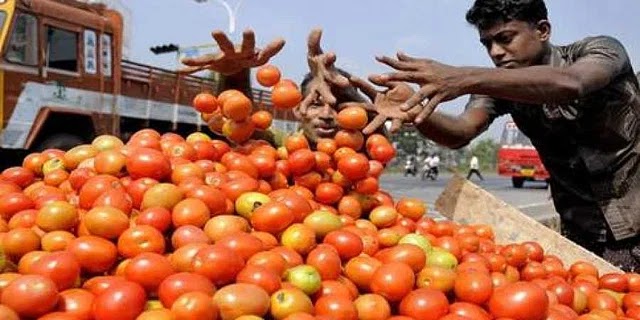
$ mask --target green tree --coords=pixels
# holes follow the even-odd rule
[[[465,165],[468,166],[468,162],[472,154],[477,156],[481,166],[481,170],[493,170],[496,168],[497,160],[497,155],[499,144],[492,139],[487,138],[479,141],[471,146],[469,154]]]

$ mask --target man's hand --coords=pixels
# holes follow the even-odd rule
[[[465,72],[460,68],[447,65],[428,59],[420,59],[411,57],[403,53],[397,53],[397,59],[385,56],[375,58],[379,61],[399,71],[385,74],[372,76],[370,79],[383,84],[400,81],[415,83],[421,85],[420,89],[404,103],[400,110],[407,111],[417,111],[416,123],[420,123],[430,116],[439,103],[454,99],[464,94],[464,84]],[[429,98],[427,103],[423,105],[420,103]],[[419,109],[414,110],[414,107]]]
[[[242,44],[239,46],[235,46],[223,31],[217,30],[211,33],[221,51],[212,54],[208,54],[194,58],[187,58],[182,60],[182,63],[189,67],[179,70],[179,72],[188,74],[207,69],[226,75],[234,74],[246,69],[260,66],[265,64],[284,47],[285,43],[284,39],[279,38],[271,42],[263,49],[256,48],[255,43],[255,33],[251,30],[244,30]]]
[[[308,86],[306,96],[301,103],[298,110],[303,115],[305,115],[308,107],[320,98],[327,104],[332,105],[336,103],[336,99],[331,90],[331,86],[336,86],[341,88],[345,88],[349,86],[349,80],[344,76],[337,72],[334,66],[336,59],[335,53],[324,53],[320,45],[322,33],[322,29],[313,29],[309,35],[308,40],[308,50],[307,61],[309,66],[310,72],[313,77]]]
[[[380,91],[364,80],[356,77],[351,77],[350,82],[369,97],[373,104],[357,104],[368,110],[377,113],[373,120],[363,129],[363,133],[368,135],[374,132],[388,120],[393,121],[390,130],[393,133],[400,129],[403,123],[412,121],[415,114],[419,111],[417,108],[407,111],[401,110],[401,106],[410,98],[414,95],[415,91],[407,84],[399,82],[389,82],[383,83],[375,79],[371,79],[374,83],[386,86],[386,90]]]

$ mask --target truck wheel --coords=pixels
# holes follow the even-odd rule
[[[65,151],[86,142],[80,137],[72,134],[64,133],[58,133],[60,134],[55,134],[46,139],[40,144],[36,148],[37,151],[41,151],[54,148],[63,150]]]
[[[512,183],[514,188],[522,188],[524,183],[524,179],[520,177],[512,177]]]

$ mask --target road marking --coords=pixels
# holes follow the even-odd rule
[[[534,207],[547,205],[551,205],[553,203],[550,201],[545,201],[547,202],[542,202],[529,204],[525,205],[518,206],[515,208],[520,209],[526,209]]]

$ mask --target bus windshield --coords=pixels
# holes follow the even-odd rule
[[[513,122],[506,123],[506,125],[502,135],[500,143],[504,146],[515,146],[519,145],[524,146],[531,146],[532,144],[529,138],[522,132],[521,132]]]

